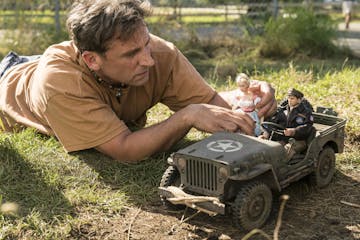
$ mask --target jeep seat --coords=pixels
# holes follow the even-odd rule
[[[317,133],[317,131],[315,127],[313,125],[310,131],[309,135],[306,140],[306,144],[307,148],[308,148],[312,141],[315,137]]]

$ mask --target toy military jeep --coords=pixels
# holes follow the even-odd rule
[[[169,166],[162,177],[159,189],[160,196],[164,204],[169,207],[187,206],[212,215],[231,213],[235,226],[248,230],[261,227],[266,221],[270,213],[272,205],[272,191],[280,191],[291,183],[309,175],[311,181],[318,187],[324,187],[330,183],[335,171],[335,153],[343,153],[344,143],[344,131],[346,120],[335,116],[321,113],[314,113],[314,133],[307,141],[307,151],[295,155],[289,162],[284,146],[275,141],[265,140],[242,134],[221,132],[214,134],[209,137],[172,154],[168,160]],[[271,131],[279,131],[275,128],[270,124]]]

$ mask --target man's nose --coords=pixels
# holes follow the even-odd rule
[[[145,49],[141,55],[139,60],[139,64],[142,66],[146,66],[149,67],[154,65],[154,59],[152,58],[150,48],[146,49]]]

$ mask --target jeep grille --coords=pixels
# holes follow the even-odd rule
[[[197,160],[191,159],[187,159],[186,168],[186,172],[185,170],[186,175],[185,177],[187,184],[198,189],[201,189],[209,191],[216,191],[218,190],[218,186],[217,181],[218,176],[217,166],[215,166],[215,165],[202,160],[196,159]]]

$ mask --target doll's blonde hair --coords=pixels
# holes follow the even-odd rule
[[[246,84],[248,87],[250,84],[250,79],[248,75],[244,73],[241,73],[237,75],[235,80],[236,80],[237,85],[244,84]]]

